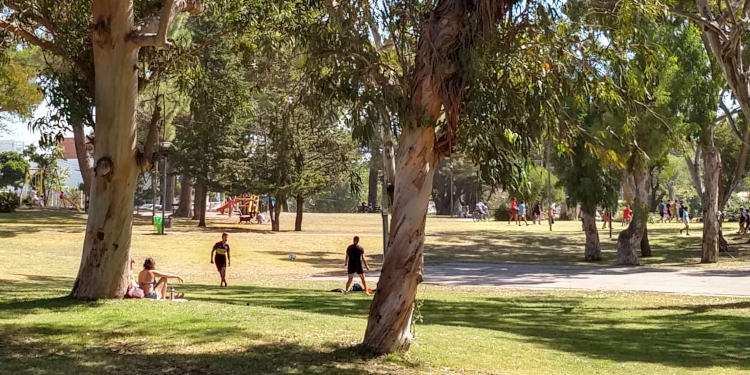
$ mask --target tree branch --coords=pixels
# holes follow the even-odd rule
[[[719,104],[722,110],[725,114],[724,116],[728,121],[732,129],[734,134],[737,138],[737,139],[742,141],[742,136],[738,129],[735,120],[734,122],[733,114],[737,112],[731,112],[722,99],[720,99]],[[717,121],[721,119],[720,117]]]
[[[60,56],[64,56],[64,54],[50,41],[42,39],[38,37],[31,32],[24,29],[19,26],[2,19],[0,19],[0,28],[9,32],[25,40],[29,43],[37,46],[45,50]]]
[[[144,78],[139,80],[138,84],[138,88],[139,92],[146,88],[150,82],[159,77],[159,75],[166,71],[177,61],[185,57],[187,57],[196,53],[203,49],[211,43],[217,39],[222,37],[228,34],[234,30],[231,29],[227,29],[219,33],[213,35],[196,47],[175,57],[167,62],[161,69],[154,70],[152,75],[148,78]]]
[[[727,39],[727,37],[724,31],[717,22],[710,20],[700,16],[700,15],[684,11],[674,8],[670,7],[669,11],[675,15],[681,16],[686,18],[694,22],[700,26],[707,28],[716,33],[722,38]]]
[[[157,95],[154,105],[154,109],[149,123],[147,136],[144,142],[144,150],[138,159],[138,164],[142,170],[149,170],[153,164],[153,159],[155,152],[155,148],[158,135],[160,129],[159,124],[161,117],[161,108],[158,102],[159,98]]]
[[[165,0],[158,15],[151,16],[146,18],[137,24],[135,28],[128,37],[128,41],[142,47],[149,46],[160,47],[164,47],[168,45],[166,38],[168,29],[176,15],[181,12],[187,12],[192,14],[196,14],[202,12],[204,8],[202,0]]]

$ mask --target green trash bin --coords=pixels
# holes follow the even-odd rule
[[[159,233],[164,233],[162,232],[163,218],[160,216],[155,216],[154,219],[154,227],[158,234]]]

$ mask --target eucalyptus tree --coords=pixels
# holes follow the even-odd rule
[[[554,158],[555,170],[559,179],[558,184],[564,187],[569,199],[572,204],[580,204],[582,213],[584,231],[586,239],[584,250],[584,260],[589,261],[598,261],[602,260],[601,250],[596,221],[596,207],[604,207],[611,211],[616,206],[619,189],[619,171],[610,164],[599,159],[599,152],[591,149],[596,142],[586,142],[582,136],[570,149]],[[589,123],[596,123],[595,113],[584,115],[590,119]],[[589,132],[594,129],[589,128]]]
[[[141,150],[136,147],[136,128],[135,119],[138,91],[160,73],[160,68],[144,66],[138,56],[142,48],[162,48],[168,46],[167,32],[176,15],[183,12],[198,13],[204,8],[200,0],[166,0],[162,2],[125,0],[59,1],[22,1],[4,0],[1,4],[7,11],[0,20],[0,27],[25,42],[40,47],[44,53],[59,57],[75,67],[79,75],[90,82],[95,104],[94,174],[90,194],[90,208],[81,262],[72,293],[76,297],[86,299],[109,298],[122,298],[127,284],[126,264],[129,258],[134,187],[140,169],[150,166],[155,151],[153,145],[145,144]]]
[[[701,32],[697,27],[682,19],[672,21],[672,32],[664,36],[662,43],[672,56],[676,57],[678,73],[673,80],[672,96],[673,112],[682,119],[686,135],[696,144],[694,161],[688,164],[693,183],[700,198],[703,214],[702,262],[716,262],[720,245],[720,225],[719,212],[723,209],[722,186],[721,182],[722,168],[722,157],[715,139],[716,128],[723,122],[717,116],[719,102],[724,94],[722,89],[725,84],[720,69],[704,48]],[[704,174],[702,182],[695,166],[702,157]]]
[[[499,95],[503,90],[513,97],[516,111],[508,110],[509,101],[503,100],[486,114],[485,138],[512,140],[495,144],[495,151],[484,154],[494,158],[492,162],[507,170],[515,170],[513,166],[506,166],[496,154],[508,155],[503,146],[510,144],[520,152],[545,130],[543,119],[557,125],[557,114],[547,106],[558,103],[559,68],[551,66],[569,58],[565,53],[553,57],[542,46],[557,33],[529,32],[528,24],[547,31],[552,28],[553,11],[541,5],[515,6],[513,2],[440,0],[431,8],[428,2],[407,2],[405,8],[430,10],[424,17],[408,10],[402,14],[417,21],[410,24],[410,35],[419,35],[419,40],[405,61],[403,95],[372,91],[398,104],[397,119],[399,127],[393,212],[387,251],[376,295],[371,306],[364,345],[379,354],[407,348],[411,341],[411,317],[417,286],[422,280],[425,219],[434,174],[440,160],[451,154],[466,123],[468,128],[476,128],[475,123],[460,121],[465,99],[480,98],[479,89]],[[361,64],[361,72],[373,67],[353,54],[342,57],[331,57],[328,63],[346,66]],[[357,14],[359,9],[346,2],[331,2],[325,11]],[[335,81],[341,71],[330,69],[324,80]],[[535,103],[541,105],[530,110],[523,108],[522,103]],[[468,83],[494,81],[491,87]],[[319,48],[330,42],[324,39]],[[359,39],[367,36],[353,34]],[[347,75],[342,81],[352,80]],[[478,135],[474,139],[484,139]]]

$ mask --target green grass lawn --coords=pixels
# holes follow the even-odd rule
[[[427,285],[419,287],[423,319],[416,327],[417,337],[409,353],[374,358],[357,347],[365,330],[370,297],[326,292],[342,283],[304,281],[308,275],[340,272],[344,247],[353,233],[360,234],[376,268],[379,264],[378,215],[308,215],[303,234],[269,234],[266,226],[239,225],[222,219],[211,220],[209,229],[197,230],[190,221],[179,221],[169,236],[152,236],[148,219],[135,220],[132,252],[136,259],[154,255],[158,267],[185,275],[186,283],[177,287],[190,301],[179,303],[132,300],[80,302],[67,297],[78,267],[85,222],[82,215],[49,210],[0,215],[0,374],[233,374],[410,374],[414,373],[569,374],[747,374],[750,370],[750,299],[698,297],[644,293],[512,290],[497,288],[456,288]],[[552,237],[542,228],[518,227],[496,222],[473,223],[441,218],[428,218],[426,261],[494,261],[578,263],[582,251],[578,223],[559,223]],[[694,266],[699,233],[689,239],[672,235],[673,226],[652,225],[654,251],[663,258],[648,265],[676,267]],[[230,288],[218,288],[216,272],[208,262],[210,247],[223,229],[230,232],[233,260],[229,273]],[[743,249],[738,260],[719,263],[724,267],[748,264]],[[290,250],[299,254],[296,263],[286,259]]]

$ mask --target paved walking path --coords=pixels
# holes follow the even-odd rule
[[[536,289],[576,289],[591,290],[660,292],[693,295],[750,296],[750,268],[721,270],[681,269],[660,269],[640,267],[600,267],[553,265],[521,264],[448,263],[426,266],[424,283],[461,286],[505,287]],[[312,280],[342,280],[345,276],[326,276],[313,276]],[[378,272],[368,273],[368,280],[377,280],[379,276]]]

